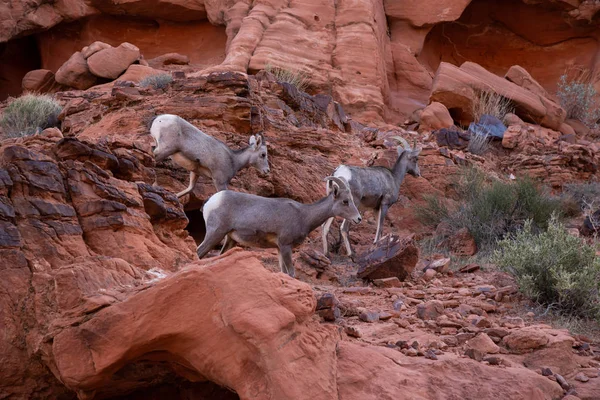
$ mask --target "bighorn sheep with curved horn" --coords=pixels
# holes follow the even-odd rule
[[[190,179],[188,187],[176,195],[179,198],[191,192],[200,174],[204,175],[212,179],[217,191],[225,190],[231,180],[240,169],[253,165],[260,173],[266,174],[270,171],[269,167],[266,143],[262,135],[251,135],[249,142],[249,146],[239,150],[232,150],[224,143],[206,134],[179,116],[168,114],[156,116],[151,124],[150,133],[155,140],[157,146],[152,149],[157,163],[171,156],[173,161],[190,172]]]
[[[235,246],[236,242],[247,246],[279,249],[279,264],[282,271],[293,277],[295,272],[292,262],[292,249],[302,243],[308,234],[328,219],[337,216],[358,223],[362,220],[347,183],[343,177],[326,177],[328,191],[327,196],[312,204],[303,204],[287,198],[267,198],[249,194],[227,190],[219,192],[210,197],[204,205],[203,212],[206,228],[206,236],[196,251],[200,259],[225,238],[225,242],[221,250],[221,254]]]
[[[400,187],[407,172],[416,177],[420,177],[420,171],[418,165],[418,157],[421,150],[416,148],[416,139],[412,148],[404,138],[393,136],[403,145],[397,147],[398,158],[392,170],[383,166],[367,167],[361,167],[341,165],[335,170],[333,176],[346,179],[350,186],[353,198],[359,209],[372,209],[378,213],[377,228],[374,242],[378,241],[381,237],[384,219],[389,209],[398,199]],[[350,227],[348,221],[344,220],[340,228],[341,234],[349,257],[353,255],[349,240],[349,231]],[[327,234],[334,218],[330,218],[323,225],[322,235],[324,254],[328,254]],[[327,190],[331,190],[328,182]]]

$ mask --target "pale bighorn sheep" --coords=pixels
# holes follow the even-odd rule
[[[327,196],[311,204],[303,204],[287,198],[267,198],[228,190],[219,192],[210,197],[204,205],[203,214],[206,227],[206,236],[196,250],[200,259],[225,238],[221,254],[233,247],[237,243],[248,246],[279,249],[279,264],[282,272],[294,277],[295,271],[292,262],[292,249],[302,243],[308,234],[329,218],[339,216],[357,223],[363,219],[355,205],[347,183],[343,178],[327,177],[329,190]]]
[[[190,172],[189,187],[176,195],[179,198],[191,192],[200,174],[204,175],[212,179],[217,191],[225,190],[231,180],[240,169],[253,165],[261,174],[269,174],[269,167],[266,142],[261,134],[251,136],[248,147],[237,150],[232,150],[224,143],[206,134],[179,116],[168,114],[156,116],[151,124],[150,133],[156,143],[156,147],[152,149],[157,163],[170,156],[174,162]]]
[[[400,187],[407,172],[416,177],[420,177],[420,171],[418,165],[418,157],[421,150],[416,148],[416,139],[412,149],[405,139],[398,137],[392,137],[404,145],[397,147],[398,158],[392,170],[383,166],[367,167],[362,167],[339,165],[332,176],[343,178],[348,182],[355,202],[360,210],[371,209],[378,213],[374,244],[380,239],[383,228],[384,219],[389,209],[398,199]],[[350,227],[348,221],[344,220],[340,228],[341,234],[349,257],[353,255],[349,240],[349,231]],[[323,225],[322,235],[324,255],[328,255],[328,248],[327,237],[333,218],[329,218]]]

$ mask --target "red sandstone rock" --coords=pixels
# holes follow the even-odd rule
[[[92,54],[87,60],[90,72],[95,75],[102,78],[115,79],[125,72],[132,63],[139,59],[140,55],[139,49],[135,46],[126,42],[115,48],[105,48]]]
[[[522,351],[526,351],[538,348],[546,345],[549,340],[545,332],[539,330],[522,328],[518,330],[514,330],[508,335],[503,338],[503,341],[509,349],[519,352]]]
[[[474,337],[475,338],[470,339],[466,342],[466,346],[471,349],[476,350],[484,354],[495,354],[500,351],[499,347],[496,345],[488,335],[484,333],[481,333]]]
[[[189,57],[178,53],[169,53],[151,59],[147,61],[149,66],[154,68],[158,68],[162,67],[166,65],[186,65],[190,63]]]
[[[60,67],[56,73],[55,78],[58,83],[78,89],[84,90],[89,88],[97,82],[97,77],[90,72],[87,62],[80,52],[76,52]]]
[[[378,279],[396,277],[401,280],[405,280],[411,274],[415,267],[418,260],[418,250],[415,246],[412,237],[404,238],[400,238],[394,235],[390,235],[382,238],[368,250],[365,254],[361,256],[359,262],[361,266],[357,274],[358,277],[369,279]]]
[[[420,319],[427,320],[433,320],[443,314],[444,310],[443,303],[437,300],[433,300],[427,302],[423,304],[419,304],[417,307],[417,315]]]
[[[464,62],[460,68],[447,63],[441,63],[434,80],[431,97],[431,101],[437,101],[443,104],[449,109],[455,109],[460,111],[460,116],[463,122],[469,122],[473,120],[472,111],[472,105],[477,99],[477,91],[492,91],[513,101],[517,107],[516,114],[527,120],[534,121],[549,128],[558,129],[565,120],[566,113],[559,105],[548,99],[510,82],[486,70],[477,64],[470,62]]]
[[[24,91],[27,91],[39,93],[44,93],[50,91],[53,87],[57,86],[54,75],[52,71],[41,69],[28,72],[23,78],[22,83],[22,87]]]
[[[448,128],[453,126],[454,122],[447,108],[442,104],[438,102],[434,102],[424,108],[420,118],[420,128],[426,130],[436,130],[444,128]]]
[[[96,53],[102,50],[112,48],[112,46],[106,43],[100,41],[96,41],[89,45],[90,46],[85,46],[81,51],[82,55],[86,60],[91,56]]]

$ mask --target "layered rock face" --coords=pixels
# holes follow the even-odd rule
[[[246,1],[220,2],[215,0],[175,2],[105,1],[89,1],[53,4],[13,1],[4,6],[6,18],[1,26],[0,41],[30,34],[37,34],[41,62],[37,67],[54,71],[77,50],[95,40],[101,40],[115,46],[125,40],[140,48],[147,59],[171,52],[185,54],[202,69],[253,72],[263,69],[266,63],[287,69],[301,71],[309,75],[313,90],[332,93],[356,117],[364,121],[403,121],[402,117],[427,104],[433,76],[441,61],[459,65],[466,61],[474,61],[502,76],[514,64],[522,65],[548,90],[553,91],[557,80],[566,65],[588,68],[597,76],[598,50],[597,7],[593,1],[527,2],[513,0],[500,4],[490,0],[423,2],[410,0],[394,1],[366,0],[358,2],[317,2],[290,3],[279,1],[249,5]]]

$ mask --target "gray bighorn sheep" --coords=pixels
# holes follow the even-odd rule
[[[292,249],[302,243],[308,234],[329,218],[337,216],[359,223],[362,219],[355,205],[347,183],[343,178],[327,177],[329,190],[327,196],[311,204],[303,204],[287,198],[267,198],[228,190],[219,192],[210,197],[204,205],[203,214],[206,227],[206,236],[196,250],[200,259],[225,238],[221,254],[233,247],[237,243],[248,246],[279,249],[279,264],[282,272],[294,277],[295,271],[292,262]]]
[[[339,165],[332,176],[343,178],[348,182],[355,202],[360,210],[371,209],[378,213],[377,228],[374,243],[380,239],[385,217],[389,209],[398,199],[400,187],[407,172],[416,177],[420,177],[420,171],[418,165],[418,156],[422,149],[416,149],[416,139],[412,149],[405,139],[398,137],[392,137],[404,145],[397,148],[398,157],[392,170],[382,166],[368,167],[362,167]],[[353,255],[348,236],[350,227],[348,221],[344,220],[340,228],[341,234],[349,257]],[[323,224],[322,235],[324,254],[328,254],[327,234],[334,218],[330,218]],[[330,190],[328,185],[327,190]]]
[[[251,136],[248,147],[237,150],[230,149],[226,144],[206,134],[179,116],[168,114],[156,116],[151,124],[150,133],[156,142],[156,146],[153,151],[157,163],[170,156],[173,161],[190,172],[189,187],[176,195],[179,198],[191,192],[200,174],[204,175],[212,179],[217,191],[225,190],[231,180],[240,169],[251,166],[257,169],[260,173],[266,174],[270,171],[269,167],[266,142],[261,134]]]

